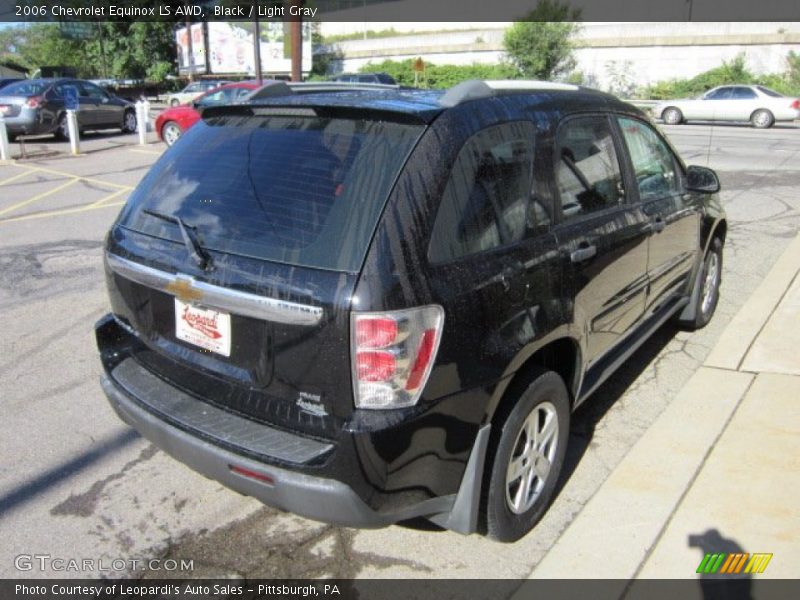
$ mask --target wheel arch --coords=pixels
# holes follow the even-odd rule
[[[528,351],[527,356],[521,359],[522,363],[506,381],[506,385],[497,388],[485,416],[485,422],[492,422],[496,415],[502,413],[505,406],[514,402],[532,381],[542,368],[556,372],[563,380],[570,396],[570,404],[574,407],[577,392],[582,374],[582,351],[578,340],[568,336],[560,336]]]
[[[749,121],[750,119],[751,121],[755,114],[761,111],[767,112],[772,118],[773,122],[775,121],[775,115],[774,111],[768,108],[762,106],[762,107],[757,108],[752,111],[749,117]]]
[[[727,233],[727,221],[725,217],[720,217],[715,220],[705,225],[703,233],[703,257],[707,251],[712,239],[719,238],[723,245],[725,244]]]

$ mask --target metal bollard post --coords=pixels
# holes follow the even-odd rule
[[[77,120],[77,112],[74,110],[67,110],[66,113],[71,152],[74,156],[80,154],[79,130]]]
[[[147,115],[145,111],[145,103],[141,101],[136,101],[136,108],[137,130],[139,137],[139,145],[146,145],[147,121]]]
[[[0,160],[6,161],[11,159],[10,153],[9,144],[5,119],[0,115]]]
[[[146,99],[144,99],[144,109],[145,121],[147,126],[145,131],[152,131],[152,124],[150,118],[150,110],[151,106],[149,101]]]

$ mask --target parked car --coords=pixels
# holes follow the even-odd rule
[[[396,85],[397,83],[395,79],[386,73],[343,73],[329,78],[330,81],[356,83],[371,83],[392,85]]]
[[[669,100],[659,103],[654,110],[654,114],[659,118],[663,119],[666,124],[675,125],[692,120],[717,121],[750,121],[755,128],[768,128],[778,121],[790,121],[800,118],[800,99],[787,97],[766,87],[758,85],[727,85],[717,87],[694,99]]]
[[[172,93],[167,96],[167,104],[172,107],[184,104],[190,103],[204,93],[213,89],[231,82],[228,81],[210,80],[203,80],[190,83],[180,92]]]
[[[132,103],[117,97],[89,81],[62,78],[60,79],[37,79],[25,80],[10,84],[0,90],[0,113],[4,116],[8,132],[10,136],[54,133],[57,138],[68,139],[68,131],[64,98],[65,88],[69,86],[75,87],[78,93],[79,107],[77,113],[79,131],[118,128],[127,134],[136,130],[135,108]]]
[[[0,78],[0,89],[1,89],[12,83],[14,83],[20,81],[24,81],[24,79],[22,78]]]
[[[173,145],[185,131],[194,125],[200,118],[200,110],[209,106],[234,103],[240,101],[252,91],[260,87],[257,81],[246,81],[245,82],[231,83],[208,91],[187,105],[174,106],[165,110],[158,115],[155,122],[155,128],[159,138],[169,146]]]
[[[535,525],[553,496],[565,456],[571,413],[657,329],[672,319],[692,330],[708,324],[718,303],[726,225],[714,171],[685,165],[668,141],[640,110],[604,93],[565,84],[470,81],[446,91],[366,90],[319,93],[277,82],[271,94],[247,104],[207,108],[182,142],[163,155],[133,193],[107,237],[104,258],[112,312],[95,324],[106,395],[121,418],[178,460],[239,492],[306,517],[347,526],[379,527],[420,516],[458,532],[484,531],[499,541],[517,540]]]

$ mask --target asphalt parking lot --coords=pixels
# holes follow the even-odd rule
[[[62,558],[125,559],[193,559],[193,570],[180,574],[195,577],[418,577],[525,578],[642,434],[666,407],[709,352],[725,327],[800,228],[800,127],[788,125],[758,131],[745,126],[686,125],[664,128],[688,164],[708,165],[719,172],[729,221],[721,300],[716,317],[706,329],[691,335],[664,327],[574,415],[563,485],[552,508],[533,532],[516,544],[502,545],[478,537],[399,526],[366,532],[327,526],[270,509],[210,482],[163,454],[122,424],[108,406],[98,384],[100,371],[93,340],[93,323],[107,311],[101,264],[102,239],[128,195],[165,148],[157,141],[140,147],[134,135],[89,134],[82,142],[82,156],[68,156],[68,144],[42,139],[27,143],[28,159],[0,166],[0,420],[6,428],[0,442],[0,577],[54,576],[54,571],[18,571],[14,558],[21,554],[44,554]],[[64,572],[57,575],[76,577],[82,573]]]

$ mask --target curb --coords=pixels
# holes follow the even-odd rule
[[[717,443],[735,417],[737,411],[756,381],[758,374],[739,370],[750,349],[787,292],[800,269],[800,235],[790,244],[759,286],[728,325],[704,363],[680,391],[676,397],[627,454],[531,573],[530,579],[598,578],[597,560],[602,556],[603,572],[616,579],[633,579],[639,574],[660,540],[675,513],[699,476]],[[628,584],[622,581],[620,585],[621,592]],[[686,576],[694,576],[690,568]]]

